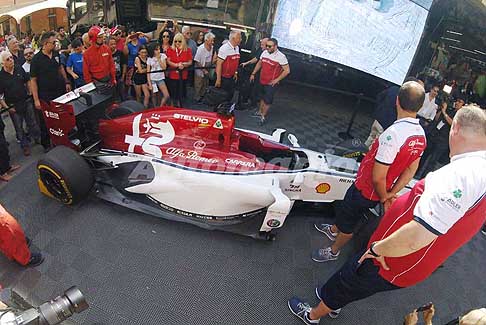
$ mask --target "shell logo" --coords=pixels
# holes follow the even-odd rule
[[[317,193],[321,194],[325,194],[330,191],[331,187],[328,183],[322,183],[318,185],[317,184],[316,189],[315,187]]]

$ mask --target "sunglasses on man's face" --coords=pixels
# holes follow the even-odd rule
[[[266,48],[273,48],[273,45],[266,45]]]

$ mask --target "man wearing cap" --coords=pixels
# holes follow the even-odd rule
[[[95,80],[104,83],[110,83],[112,86],[117,84],[115,67],[110,48],[104,44],[104,37],[105,35],[103,29],[98,26],[92,26],[88,33],[91,41],[91,45],[83,54],[83,76],[86,83],[89,83]]]
[[[453,119],[456,114],[465,104],[465,99],[462,95],[457,97],[452,107],[448,107],[447,102],[442,103],[440,111],[437,112],[428,130],[428,146],[422,158],[417,174],[417,178],[425,177],[427,173],[433,170],[435,163],[449,151],[449,146],[448,142],[449,134]]]

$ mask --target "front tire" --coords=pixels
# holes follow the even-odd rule
[[[64,146],[58,146],[50,151],[37,162],[37,169],[39,178],[38,181],[41,192],[62,202],[67,205],[72,205],[77,203],[86,197],[89,193],[94,184],[94,180],[93,173],[89,165],[76,151]]]

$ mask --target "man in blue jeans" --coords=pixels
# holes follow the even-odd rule
[[[40,138],[40,132],[36,123],[32,106],[28,102],[29,98],[27,90],[30,86],[29,76],[25,72],[22,67],[14,64],[13,55],[6,51],[0,54],[4,68],[0,71],[0,94],[4,94],[4,102],[2,106],[8,105],[10,114],[16,131],[16,136],[19,141],[25,156],[30,156],[30,140],[23,128],[23,122],[25,121],[31,136],[35,139]]]

